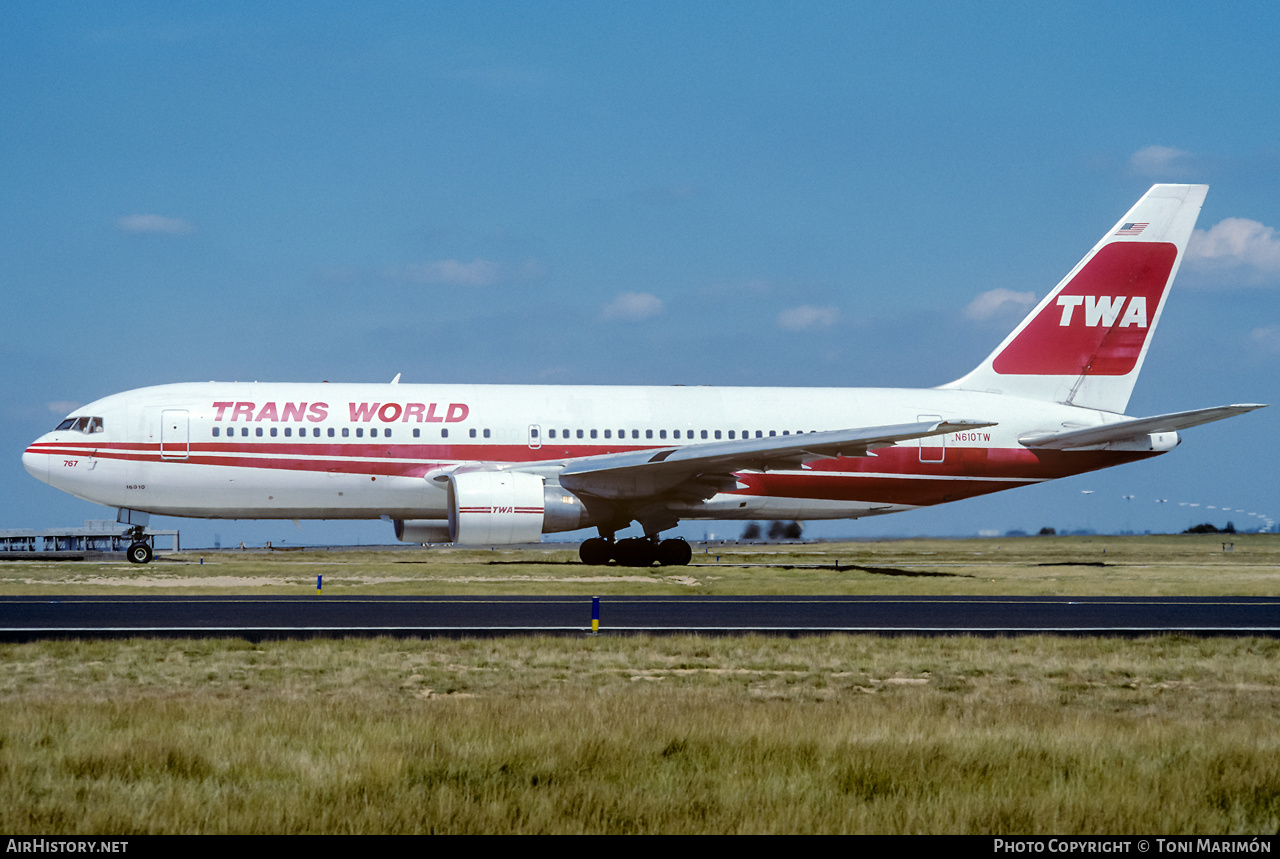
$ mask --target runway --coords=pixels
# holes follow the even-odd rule
[[[1234,597],[1107,597],[761,596],[607,596],[598,598],[601,634],[674,633],[733,634],[761,633],[795,635],[833,633],[957,635],[1062,634],[1143,635],[1165,633],[1277,636],[1280,632],[1280,598]],[[543,634],[576,635],[591,631],[592,596],[377,596],[347,597],[316,594],[305,596],[29,596],[0,598],[0,640],[150,636],[281,638],[360,635],[425,636],[465,636]]]

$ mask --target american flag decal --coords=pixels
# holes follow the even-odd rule
[[[1135,223],[1126,223],[1122,224],[1121,229],[1114,234],[1120,236],[1135,236],[1140,234],[1150,223]]]

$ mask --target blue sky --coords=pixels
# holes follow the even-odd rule
[[[45,527],[112,515],[36,482],[21,469],[20,451],[77,404],[141,385],[194,380],[465,382],[930,386],[970,370],[1154,181],[1211,184],[1196,243],[1180,276],[1129,409],[1132,415],[1280,398],[1280,111],[1276,111],[1280,9],[1270,3],[1199,5],[957,3],[330,4],[6,2],[0,37],[0,275],[8,323],[1,347],[0,527]],[[1186,432],[1181,449],[1151,462],[926,511],[811,529],[856,536],[1090,527],[1164,530],[1277,513],[1274,409]],[[189,542],[388,540],[386,524],[205,523],[163,519]],[[687,533],[736,533],[739,526],[697,525]]]

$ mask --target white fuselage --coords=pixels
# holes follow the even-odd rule
[[[707,499],[668,504],[679,518],[850,518],[942,503],[1114,465],[1156,454],[1126,449],[1032,450],[1019,443],[1019,437],[1123,421],[1122,415],[999,394],[943,389],[880,389],[224,383],[208,382],[151,387],[106,397],[76,411],[102,419],[98,431],[62,430],[48,433],[29,446],[23,458],[27,471],[53,486],[99,504],[166,515],[208,518],[442,519],[448,511],[445,484],[428,478],[461,464],[521,465],[550,474],[569,459],[641,449],[953,418],[981,419],[995,426],[896,444],[867,456],[823,459],[794,469],[739,473],[738,486]]]

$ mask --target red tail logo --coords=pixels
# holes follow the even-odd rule
[[[995,359],[992,366],[996,373],[1008,375],[1126,375],[1134,369],[1150,329],[1151,314],[1158,308],[1178,253],[1175,244],[1159,242],[1114,242],[1103,247],[1058,294],[1055,301],[1045,306]]]

